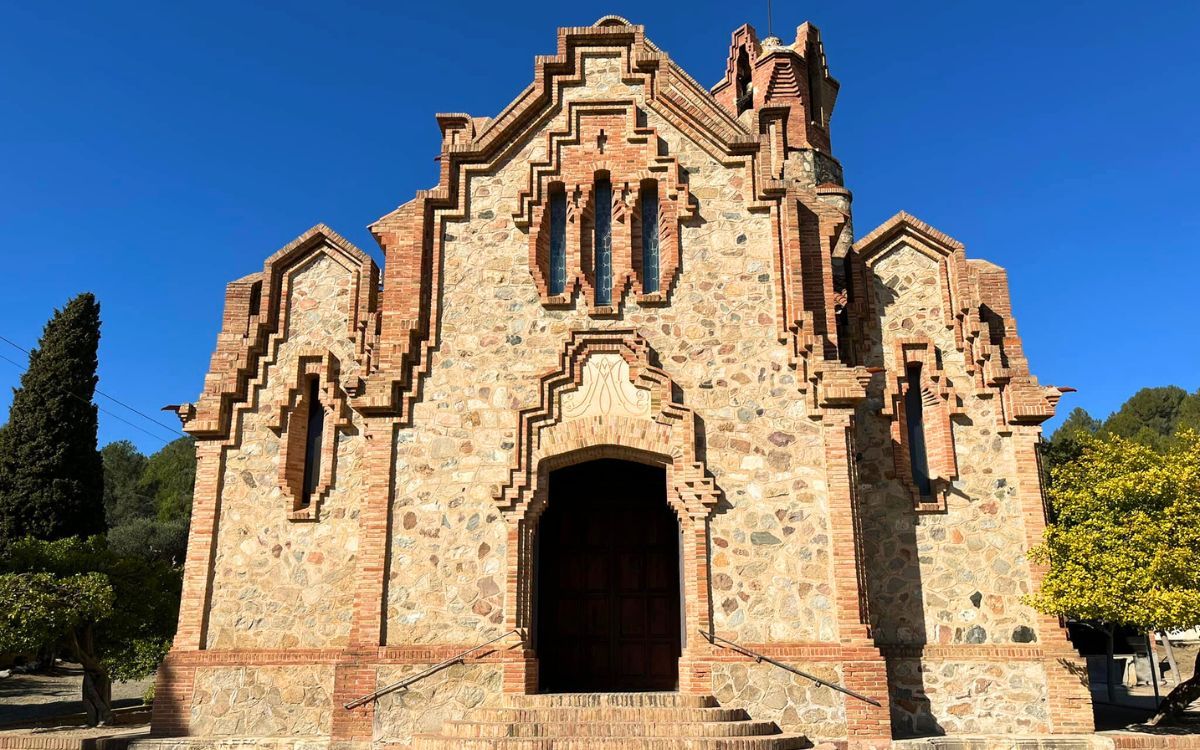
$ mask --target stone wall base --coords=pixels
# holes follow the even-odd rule
[[[950,736],[897,740],[891,745],[892,750],[1113,750],[1114,746],[1113,741],[1109,738],[1094,734],[1073,735],[976,735]]]

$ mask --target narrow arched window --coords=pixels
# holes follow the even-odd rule
[[[566,286],[566,194],[562,186],[553,187],[550,196],[550,207],[549,294],[553,296],[564,294]]]
[[[594,188],[594,250],[595,304],[601,306],[610,306],[612,299],[612,185],[608,175],[596,177]]]
[[[807,68],[807,77],[809,92],[809,120],[821,127],[825,127],[824,113],[822,68],[818,49],[816,45],[809,45],[806,58]]]
[[[921,363],[909,363],[906,369],[906,380],[904,398],[904,405],[910,468],[913,482],[916,486],[920,495],[924,497],[932,495],[923,419],[923,399],[921,387]]]
[[[659,240],[659,203],[657,183],[648,182],[642,186],[640,200],[641,208],[640,212],[643,289],[644,293],[653,293],[659,291],[660,279]]]
[[[737,113],[740,114],[753,106],[752,74],[751,73],[748,53],[745,46],[741,46],[736,62],[735,81],[735,92]]]
[[[303,489],[301,497],[301,507],[309,506],[320,482],[322,445],[324,422],[324,411],[320,399],[320,386],[318,378],[314,377],[310,380],[306,415]]]

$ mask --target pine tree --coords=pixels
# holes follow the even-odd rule
[[[100,332],[99,304],[89,292],[75,297],[47,322],[37,348],[30,353],[28,367],[14,393],[8,422],[0,431],[0,549],[26,535],[49,541],[71,536],[99,534],[105,530],[102,459],[97,448],[97,409],[92,400],[97,381],[97,355]]]

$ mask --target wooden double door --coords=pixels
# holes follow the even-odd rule
[[[666,501],[666,480],[663,468],[604,458],[551,472],[548,503],[538,527],[535,638],[539,662],[539,687],[544,692],[640,691],[673,690],[678,687],[678,661],[681,650],[680,599],[680,533],[678,520]]]

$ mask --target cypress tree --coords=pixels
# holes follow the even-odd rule
[[[99,534],[105,530],[102,459],[97,447],[97,408],[92,402],[97,380],[97,355],[100,332],[99,304],[90,292],[75,297],[47,322],[37,348],[30,353],[28,367],[14,393],[8,422],[0,431],[0,549],[25,536],[51,540],[72,536]]]

